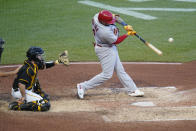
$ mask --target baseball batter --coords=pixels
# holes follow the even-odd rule
[[[98,13],[93,17],[92,22],[92,27],[95,41],[94,46],[95,52],[100,62],[102,68],[102,72],[91,79],[87,81],[77,84],[77,94],[80,99],[84,99],[85,90],[87,90],[95,87],[100,85],[112,77],[114,71],[116,72],[119,79],[122,84],[126,89],[127,87],[128,94],[131,96],[144,96],[144,93],[138,89],[136,85],[129,75],[126,73],[120,60],[118,53],[117,45],[123,41],[126,38],[131,35],[133,35],[136,33],[130,25],[127,25],[124,27],[127,32],[127,33],[121,36],[119,36],[119,31],[115,24],[115,22],[119,23],[123,22],[121,18],[120,20],[118,15],[113,15],[110,11],[104,10],[102,10],[102,11]]]

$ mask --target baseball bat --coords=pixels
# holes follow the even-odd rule
[[[163,54],[162,51],[161,51],[154,46],[150,43],[146,41],[140,36],[136,33],[135,36],[141,40],[144,44],[150,48],[156,53],[159,55],[162,55]],[[124,20],[123,19],[118,16],[120,15],[114,15],[116,19],[116,23],[117,22],[123,26],[127,26],[128,24],[124,22]]]
[[[144,44],[150,48],[156,53],[159,55],[162,55],[163,54],[162,51],[161,51],[154,46],[150,43],[146,41],[140,36],[136,33],[135,36],[141,40]]]

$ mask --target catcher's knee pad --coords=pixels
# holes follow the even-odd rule
[[[44,92],[40,95],[42,96],[44,100],[50,101],[50,96]]]

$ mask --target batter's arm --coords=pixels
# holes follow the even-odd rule
[[[116,22],[123,26],[126,31],[134,31],[133,27],[130,25],[126,24],[126,22],[118,15],[113,14],[116,20]]]
[[[124,41],[127,37],[129,35],[125,34],[123,35],[118,37],[117,41],[114,43],[112,43],[116,45],[119,44]]]

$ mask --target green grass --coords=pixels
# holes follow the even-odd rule
[[[58,56],[59,53],[66,49],[69,51],[71,61],[98,61],[92,45],[93,37],[91,30],[91,19],[95,13],[101,10],[101,9],[80,4],[75,0],[34,0],[30,1],[24,0],[0,0],[0,35],[6,42],[5,49],[2,58],[2,64],[14,64],[23,63],[27,49],[31,46],[41,46],[45,51],[47,60],[55,60]],[[137,11],[157,17],[158,19],[150,21],[135,18],[131,16],[121,15],[121,16],[127,23],[131,24],[138,33],[138,34],[158,48],[163,51],[164,55],[160,57],[142,43],[135,37],[129,38],[119,45],[119,54],[122,61],[151,61],[174,62],[184,62],[196,60],[196,25],[195,27],[196,19],[196,12],[183,12]],[[92,0],[118,7],[144,7],[148,8],[152,7],[163,8],[196,8],[196,3],[175,2],[170,0],[157,0],[149,2],[137,3],[128,2],[127,0]],[[170,37],[174,37],[174,43],[168,43],[167,39]],[[120,25],[118,26],[122,34],[126,33]]]

